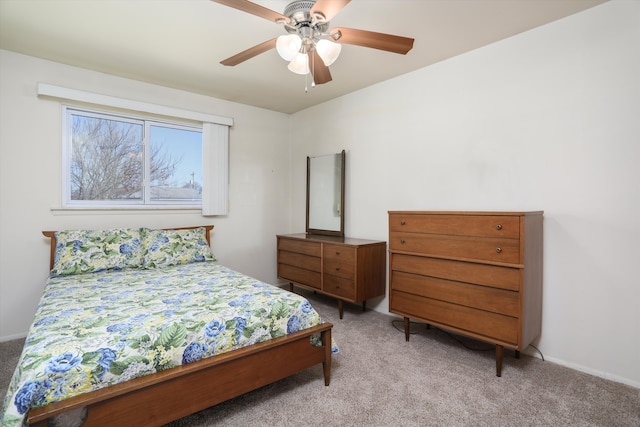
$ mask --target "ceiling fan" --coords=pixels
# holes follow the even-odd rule
[[[350,44],[402,54],[406,54],[413,47],[414,39],[400,36],[349,28],[329,28],[330,20],[340,12],[351,0],[295,0],[286,7],[283,14],[277,12],[247,0],[211,0],[217,3],[249,13],[283,26],[289,34],[274,38],[259,44],[221,61],[224,66],[235,66],[275,47],[282,58],[289,61],[288,69],[294,73],[306,75],[311,74],[313,79],[312,84],[323,84],[333,80],[328,67],[337,59],[343,44]]]

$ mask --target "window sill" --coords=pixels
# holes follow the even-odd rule
[[[74,206],[72,207],[51,207],[50,210],[55,215],[93,214],[148,214],[149,212],[170,213],[177,213],[202,214],[202,207],[184,206],[137,206],[115,207],[111,206],[99,207]]]

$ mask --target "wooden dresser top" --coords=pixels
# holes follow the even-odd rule
[[[276,237],[289,238],[300,239],[308,241],[328,243],[333,243],[349,245],[359,246],[375,244],[386,243],[385,241],[354,238],[346,237],[322,235],[315,234],[297,233],[298,234],[279,235]]]
[[[513,211],[509,212],[503,211],[426,211],[410,210],[408,211],[388,211],[388,214],[418,215],[463,215],[467,216],[471,215],[476,216],[481,216],[485,215],[490,216],[498,216],[503,215],[507,216],[520,215],[542,215],[544,211],[523,211],[517,212]]]

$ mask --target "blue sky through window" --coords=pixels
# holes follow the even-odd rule
[[[168,180],[168,184],[177,187],[182,187],[185,183],[189,183],[193,178],[197,187],[202,186],[202,133],[199,131],[194,131],[156,126],[151,126],[151,131],[150,138],[152,146],[161,146],[165,155],[177,161],[177,165],[174,172],[173,176]]]

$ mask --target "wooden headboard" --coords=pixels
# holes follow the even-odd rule
[[[54,265],[54,259],[56,246],[55,231],[42,231],[42,234],[50,239],[50,264],[49,269],[52,270]],[[206,237],[207,243],[211,244],[210,232],[214,227],[214,225],[204,225],[200,226],[179,227],[173,228],[165,228],[162,230],[182,230],[200,228],[205,228]]]

